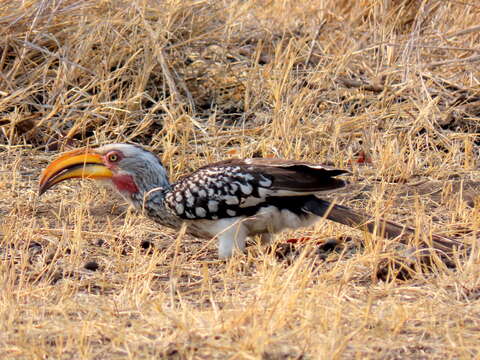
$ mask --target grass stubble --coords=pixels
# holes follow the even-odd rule
[[[0,358],[9,359],[119,359],[177,358],[294,359],[380,358],[384,359],[477,358],[480,346],[480,293],[477,236],[480,221],[476,207],[478,122],[480,118],[479,51],[480,7],[472,1],[213,1],[93,1],[0,1],[0,284]],[[89,182],[67,183],[39,198],[36,194],[40,171],[56,153],[69,147],[128,141],[141,143],[160,154],[173,179],[206,163],[228,157],[275,156],[327,163],[350,170],[352,186],[338,197],[343,204],[418,227],[417,239],[435,233],[460,238],[472,247],[469,254],[455,254],[456,270],[440,265],[429,271],[415,266],[407,280],[396,279],[395,268],[390,269],[388,282],[375,277],[379,266],[402,251],[395,242],[324,221],[313,228],[277,236],[277,243],[304,236],[312,239],[293,260],[281,260],[257,245],[227,263],[216,261],[216,241],[204,242],[158,226],[132,211],[114,193]],[[340,250],[319,256],[314,243],[334,238],[353,239]]]

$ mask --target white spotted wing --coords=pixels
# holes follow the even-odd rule
[[[267,159],[256,158],[252,159],[233,159],[209,165],[201,168],[172,185],[172,190],[166,194],[165,202],[169,208],[182,218],[191,220],[198,219],[217,219],[241,216],[252,216],[262,207],[283,201],[288,202],[299,196],[305,196],[344,187],[345,182],[334,177],[346,173],[346,171],[334,169],[319,165],[295,161],[287,161],[279,159]]]

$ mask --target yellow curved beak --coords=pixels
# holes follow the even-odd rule
[[[41,195],[51,187],[67,179],[74,178],[81,178],[100,179],[111,178],[113,175],[110,169],[104,165],[101,155],[90,149],[79,149],[63,154],[46,167],[42,174],[39,185],[39,195]]]

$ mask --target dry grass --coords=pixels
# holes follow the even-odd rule
[[[472,358],[480,356],[480,257],[476,244],[480,218],[470,193],[451,190],[453,185],[478,179],[477,154],[480,113],[480,7],[475,1],[389,1],[373,0],[351,1],[223,1],[209,0],[145,1],[3,0],[0,4],[0,252],[0,354],[5,359],[233,358],[237,359],[436,358]],[[313,245],[305,247],[295,259],[281,260],[254,245],[245,256],[224,263],[216,261],[215,242],[207,243],[164,229],[133,213],[113,193],[87,182],[66,184],[40,198],[36,196],[38,176],[43,166],[66,146],[120,142],[139,142],[162,154],[173,178],[208,162],[232,156],[273,156],[308,159],[350,169],[355,187],[341,199],[350,206],[417,226],[420,234],[432,231],[460,238],[474,247],[468,256],[459,257],[457,270],[440,266],[430,272],[417,268],[410,279],[384,282],[374,276],[380,264],[400,250],[391,242],[326,222],[303,232],[278,236],[278,244],[291,237],[308,236],[317,241],[335,237],[353,237],[353,244],[338,252],[317,256]],[[360,153],[367,157],[365,164],[355,161]]]

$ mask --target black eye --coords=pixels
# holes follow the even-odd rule
[[[114,153],[112,153],[108,155],[108,158],[109,162],[116,162],[120,159],[119,158],[118,154]]]

